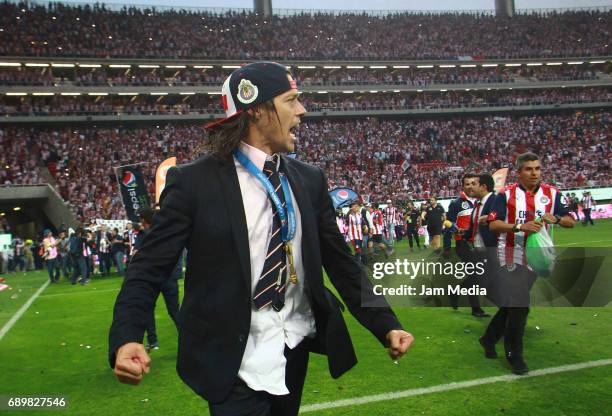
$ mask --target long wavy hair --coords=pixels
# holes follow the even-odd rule
[[[252,123],[256,123],[259,119],[254,112],[250,113],[244,110],[241,114],[209,131],[198,150],[198,153],[208,153],[213,155],[223,161],[229,161],[241,142],[248,136],[249,126]],[[255,107],[260,108],[268,112],[276,112],[273,100],[269,100]]]

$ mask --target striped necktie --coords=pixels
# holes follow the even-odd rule
[[[284,246],[281,235],[281,223],[280,216],[276,211],[276,206],[272,202],[272,214],[273,218],[272,233],[266,256],[262,273],[256,286],[253,298],[254,304],[259,311],[271,304],[276,311],[280,311],[284,305],[286,282],[287,267]],[[272,160],[267,160],[264,165],[263,171],[267,176],[282,204],[284,209],[286,204],[277,168],[278,162],[278,156],[274,155]]]

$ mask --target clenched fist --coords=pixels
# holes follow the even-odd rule
[[[149,373],[151,360],[144,347],[143,344],[132,342],[125,344],[118,349],[116,353],[116,358],[114,372],[118,380],[123,383],[136,385],[139,384],[142,379],[144,374]]]

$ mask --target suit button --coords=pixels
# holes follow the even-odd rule
[[[240,343],[244,343],[246,338],[243,334],[240,334],[238,337],[239,344]]]

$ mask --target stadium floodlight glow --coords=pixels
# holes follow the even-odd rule
[[[198,69],[211,69],[214,67],[211,65],[194,65],[193,68]]]
[[[345,94],[351,94],[355,92],[352,90],[345,90],[341,92]]]
[[[62,92],[61,95],[64,96],[79,96],[82,94],[79,92]]]
[[[325,94],[328,92],[326,91],[317,91],[317,93],[321,94]]]
[[[164,67],[171,69],[183,69],[187,67],[184,65],[167,65]]]
[[[144,64],[142,65],[138,65],[139,68],[157,68],[161,67],[159,65],[149,64]]]
[[[78,64],[79,67],[84,68],[99,68],[103,65],[99,64]]]
[[[120,96],[135,96],[139,94],[140,93],[134,92],[121,92],[117,94]]]
[[[369,68],[374,69],[385,69],[388,67],[385,65],[370,65]]]
[[[48,67],[49,65],[50,64],[42,63],[25,63],[25,66],[28,67]]]
[[[206,94],[211,95],[221,95],[221,93],[219,92],[209,92]]]
[[[457,65],[449,64],[443,64],[438,66],[441,68],[455,68],[456,66]]]
[[[334,65],[324,65],[323,68],[326,69],[340,69],[341,67],[342,66]]]
[[[415,91],[419,92],[423,92],[423,90],[422,89],[418,89]]]
[[[393,90],[394,93],[400,93],[400,90]]]
[[[396,69],[407,69],[411,67],[408,65],[393,65],[393,68]]]
[[[594,64],[601,64],[607,62],[603,60],[596,60],[594,61],[589,61],[589,63]]]
[[[14,211],[20,211],[21,209],[21,207],[17,206],[18,207],[14,207],[13,210]]]
[[[300,69],[315,69],[316,67],[317,66],[307,65],[298,65],[297,68]]]
[[[52,92],[35,92],[31,94],[34,96],[52,96],[55,94]]]
[[[582,61],[570,61],[572,62],[567,62],[568,65],[580,65],[585,63]]]
[[[530,62],[525,65],[530,66],[541,66],[544,64],[542,63],[535,62]]]
[[[446,92],[449,90],[445,89],[441,89],[440,92]]]
[[[482,64],[482,67],[498,67],[499,64],[495,63],[490,63],[486,64]]]
[[[127,64],[112,64],[108,66],[111,68],[131,68],[131,65]]]
[[[152,95],[157,96],[164,96],[168,95],[168,92],[151,92],[148,94]]]
[[[67,63],[51,63],[51,66],[54,67],[63,67],[70,68],[75,67],[75,64]]]
[[[6,95],[9,96],[24,96],[28,94],[24,92],[23,92],[7,92]]]
[[[558,66],[562,65],[562,62],[549,62],[545,64],[548,66]]]
[[[378,93],[378,91],[376,90],[371,90],[368,92],[373,93]]]
[[[227,69],[238,69],[242,67],[239,65],[222,65],[222,68]]]
[[[506,63],[505,66],[508,67],[518,67],[522,65],[521,63]]]
[[[6,62],[0,62],[0,67],[18,67],[22,65],[20,63]]]
[[[432,68],[435,66],[433,65],[417,65],[417,68]]]
[[[478,65],[474,64],[463,64],[459,66],[462,68],[474,68]]]
[[[194,95],[197,93],[193,92],[180,92],[179,95]]]
[[[91,92],[87,94],[90,96],[106,96],[110,94],[106,92],[105,92]]]
[[[365,67],[361,65],[347,65],[346,68],[349,69],[362,69]]]

